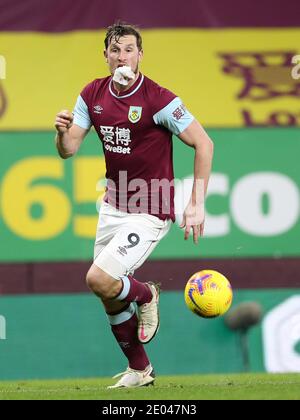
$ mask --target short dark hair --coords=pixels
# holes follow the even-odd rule
[[[104,42],[106,50],[113,39],[115,39],[117,43],[121,37],[128,35],[132,35],[136,36],[137,46],[140,52],[142,49],[142,39],[141,35],[139,31],[135,26],[121,22],[116,22],[116,23],[108,27],[107,30],[106,36]]]

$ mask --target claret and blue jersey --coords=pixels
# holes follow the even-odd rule
[[[85,87],[78,98],[74,111],[74,124],[86,129],[94,126],[102,143],[106,164],[106,178],[115,182],[118,191],[120,184],[119,173],[126,171],[128,184],[135,179],[142,179],[148,184],[147,196],[151,195],[151,180],[167,180],[171,183],[174,178],[172,151],[172,134],[177,135],[184,131],[194,119],[177,96],[168,90],[160,86],[141,73],[131,88],[119,95],[114,88],[111,77],[96,79]],[[158,208],[155,215],[162,219],[170,218],[174,220],[174,187],[170,195],[170,204],[168,214],[164,214],[161,201],[158,204]],[[137,191],[127,191],[128,199]],[[153,214],[153,206],[148,208],[147,213]],[[110,192],[108,183],[108,197]],[[122,194],[122,190],[117,192]]]

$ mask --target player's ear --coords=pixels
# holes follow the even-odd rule
[[[103,53],[106,63],[108,63],[107,52],[106,48],[103,52]]]
[[[142,61],[143,57],[143,52],[142,48],[139,52],[139,62]]]

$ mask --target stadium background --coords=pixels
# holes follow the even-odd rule
[[[146,75],[178,94],[207,130],[215,143],[215,159],[208,197],[206,237],[197,246],[183,241],[183,235],[176,222],[170,234],[158,247],[151,258],[136,274],[140,279],[160,281],[164,290],[161,303],[162,323],[158,339],[149,345],[150,356],[159,374],[219,372],[241,372],[244,368],[239,337],[225,327],[223,319],[206,321],[197,318],[185,308],[182,295],[185,282],[192,273],[204,268],[212,268],[220,271],[230,279],[235,291],[234,305],[250,300],[260,302],[264,312],[264,321],[249,333],[250,370],[255,371],[300,371],[300,321],[299,164],[300,80],[292,78],[292,58],[300,53],[300,30],[295,0],[282,7],[282,1],[256,1],[250,4],[234,0],[224,2],[192,0],[187,5],[175,0],[148,3],[143,1],[133,5],[126,1],[81,1],[15,1],[0,0],[0,53],[1,59],[0,103],[0,379],[80,377],[113,375],[126,364],[112,337],[104,314],[95,298],[88,292],[84,279],[91,261],[97,216],[95,203],[102,191],[96,186],[106,173],[102,152],[95,133],[90,134],[77,156],[69,161],[60,161],[55,152],[53,123],[55,115],[62,108],[72,109],[78,93],[90,80],[108,74],[102,55],[105,28],[117,19],[138,24],[142,30],[145,54],[142,70]],[[175,177],[180,181],[192,175],[193,152],[174,138]]]

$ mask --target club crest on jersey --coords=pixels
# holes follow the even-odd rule
[[[130,106],[128,116],[129,121],[133,123],[137,123],[141,118],[142,112],[142,107],[136,106]]]

